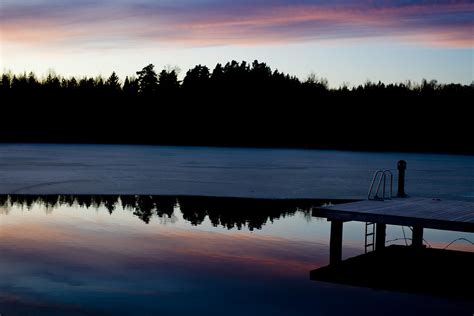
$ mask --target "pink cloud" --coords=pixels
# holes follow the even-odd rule
[[[217,7],[196,5],[180,9],[150,5],[145,7],[123,6],[112,7],[105,5],[81,8],[75,11],[67,7],[56,8],[49,13],[38,15],[19,12],[0,21],[2,32],[2,41],[32,44],[51,44],[79,46],[103,43],[120,46],[124,41],[130,41],[190,46],[227,45],[251,45],[307,41],[319,41],[389,37],[408,42],[422,42],[429,45],[452,47],[473,47],[472,32],[474,25],[474,5],[468,1],[438,1],[432,4],[416,1],[409,5],[386,5],[387,2],[363,3],[340,5],[323,5],[319,2],[299,5],[287,4],[245,6],[240,5],[226,4]]]

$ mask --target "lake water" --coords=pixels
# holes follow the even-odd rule
[[[376,290],[311,281],[309,271],[328,264],[330,226],[326,219],[311,217],[310,207],[341,199],[364,198],[374,170],[382,168],[394,169],[399,158],[408,161],[407,191],[410,195],[468,200],[474,200],[474,159],[468,156],[270,149],[189,148],[181,147],[78,145],[15,145],[0,145],[0,315],[337,315],[473,315],[474,302],[421,295]],[[364,223],[348,222],[344,224],[343,259],[364,253]],[[474,239],[473,234],[425,230],[424,238],[427,245],[441,249],[457,238]],[[387,241],[403,245],[411,235],[409,228],[387,226]],[[200,196],[223,196],[269,198],[309,198],[314,200],[278,201],[197,197]],[[460,239],[448,249],[474,252],[474,245]]]
[[[474,307],[474,302],[329,284],[309,280],[309,271],[328,264],[330,226],[326,219],[313,217],[306,209],[310,205],[318,205],[319,201],[287,202],[283,207],[270,201],[208,199],[195,197],[105,196],[46,196],[42,197],[2,196],[0,200],[0,314],[5,315],[251,315],[343,315],[349,314],[380,315],[470,315]],[[344,225],[344,239],[343,258],[351,257],[363,253],[364,223],[349,222]],[[430,246],[442,248],[455,238],[464,237],[474,241],[473,234],[443,232],[426,229],[425,238]],[[387,240],[402,238],[403,233],[400,227],[388,226]],[[474,246],[460,240],[449,248],[474,252]],[[403,238],[394,243],[405,244]]]

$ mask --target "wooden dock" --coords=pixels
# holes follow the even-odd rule
[[[421,198],[395,198],[390,200],[367,200],[318,208],[313,211],[313,216],[325,217],[331,220],[353,221],[372,222],[393,225],[410,226],[421,226],[425,228],[430,228],[444,230],[470,232],[474,232],[474,202]]]
[[[411,226],[413,231],[412,236],[412,247],[423,247],[423,229],[427,228],[474,233],[474,202],[421,198],[413,198],[407,197],[382,200],[369,200],[316,208],[313,211],[313,216],[324,217],[331,221],[330,254],[330,264],[341,262],[342,252],[342,245],[343,223],[347,221],[357,221],[374,223],[376,227],[375,232],[375,250],[385,248],[386,225]]]

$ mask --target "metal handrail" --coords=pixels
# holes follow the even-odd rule
[[[380,200],[391,199],[393,196],[393,175],[391,171],[387,169],[383,170],[377,170],[374,174],[369,190],[368,195],[368,200]],[[387,175],[389,176],[390,180],[390,193],[388,197],[386,197],[386,187]],[[378,178],[378,181],[377,188],[373,197],[374,198],[371,198],[374,187],[374,185],[377,180]],[[382,186],[382,197],[379,197],[379,194],[381,186]],[[383,187],[382,184],[383,182]]]

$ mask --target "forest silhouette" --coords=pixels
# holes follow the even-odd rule
[[[101,143],[273,147],[317,148],[361,150],[474,153],[471,137],[471,116],[474,85],[441,84],[434,80],[417,83],[410,82],[391,84],[369,82],[351,88],[346,85],[330,89],[327,80],[311,75],[303,80],[270,68],[266,63],[255,61],[251,63],[232,61],[223,65],[217,64],[214,69],[199,65],[187,71],[182,81],[178,79],[178,70],[169,67],[160,71],[150,64],[123,80],[113,73],[107,78],[97,77],[64,77],[51,73],[40,79],[33,73],[16,75],[11,73],[2,74],[0,85],[2,123],[0,127],[0,142]]]

